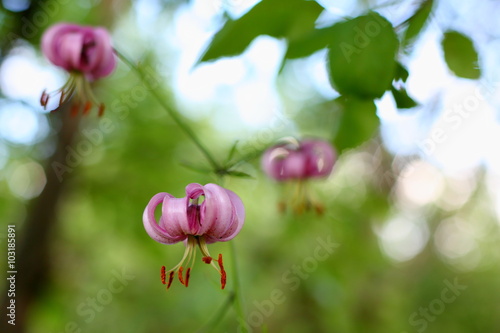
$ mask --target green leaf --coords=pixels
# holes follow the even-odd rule
[[[267,35],[278,38],[285,38],[289,41],[300,39],[314,30],[314,25],[317,18],[323,9],[319,4],[314,1],[296,0],[263,0],[252,8],[248,13],[236,20],[230,20],[216,33],[199,62],[214,60],[222,57],[233,56],[241,54],[256,37],[260,35]]]
[[[398,81],[399,80],[403,80],[401,81],[406,82],[407,78],[408,78],[409,74],[408,70],[404,67],[401,63],[397,62],[395,75],[394,80]]]
[[[181,165],[190,170],[200,173],[204,174],[208,174],[212,172],[212,170],[208,168],[199,166],[196,166],[186,162],[180,162]]]
[[[253,179],[254,177],[246,173],[239,171],[227,171],[227,175],[240,178],[251,178]]]
[[[470,79],[478,79],[481,74],[478,64],[478,55],[471,39],[464,35],[456,31],[447,31],[444,35],[442,42],[445,60],[450,70],[457,76]]]
[[[225,162],[226,164],[230,162],[233,158],[237,150],[237,146],[239,142],[240,141],[236,140],[231,147]]]
[[[424,0],[414,14],[407,20],[408,26],[403,37],[402,44],[405,49],[409,47],[416,39],[426,24],[434,4],[434,0]]]
[[[391,88],[391,92],[394,98],[396,104],[399,109],[406,109],[414,107],[418,105],[418,103],[411,98],[407,93],[406,89],[402,88],[397,90],[394,86]]]
[[[290,41],[288,47],[287,52],[284,57],[287,59],[293,59],[305,57],[310,55],[318,51],[327,47],[331,39],[331,33],[332,27],[326,27],[328,28],[316,29],[301,38]]]
[[[340,112],[340,117],[337,131],[333,139],[333,144],[339,153],[341,153],[347,149],[355,148],[356,147],[372,138],[380,124],[378,116],[376,114],[376,107],[373,100],[361,100],[356,98],[341,96],[335,100],[338,104]]]
[[[390,89],[396,70],[396,63],[395,58],[398,48],[398,40],[391,23],[378,14],[374,12],[334,25],[331,31],[331,40],[328,54],[330,78],[333,87],[342,94],[351,95],[364,99],[372,99],[381,97],[386,90]]]

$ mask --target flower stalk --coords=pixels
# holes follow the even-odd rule
[[[205,157],[211,166],[214,172],[216,173],[220,172],[221,168],[219,164],[197,136],[194,132],[174,110],[172,110],[156,87],[151,84],[143,70],[138,66],[137,66],[122,53],[115,48],[116,55],[128,66],[137,73],[140,79],[160,105],[170,116],[181,130],[189,137]]]

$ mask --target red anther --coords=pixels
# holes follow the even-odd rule
[[[225,288],[227,276],[225,271],[224,268],[223,263],[222,254],[219,254],[217,262],[218,262],[220,268],[221,280],[221,289],[223,289]]]
[[[89,101],[87,101],[84,106],[83,113],[84,115],[88,114],[88,113],[92,107],[92,103]]]
[[[212,262],[213,258],[208,256],[206,256],[202,258],[202,261],[207,264],[210,264]]]
[[[178,271],[178,277],[181,283],[181,284],[185,285],[185,284],[183,276],[183,267],[181,266]]]
[[[221,289],[223,290],[225,287],[227,278],[226,273],[227,272],[223,271],[221,273]]]
[[[185,282],[185,286],[188,287],[189,278],[190,276],[190,272],[191,268],[188,268],[186,272]]]
[[[315,210],[317,214],[321,216],[323,215],[325,211],[325,207],[323,205],[319,204],[315,204],[314,207]]]
[[[72,117],[75,117],[78,113],[79,109],[79,105],[77,104],[73,104],[71,108],[71,112],[70,112]]]
[[[47,105],[49,100],[49,96],[46,92],[45,89],[42,93],[41,97],[40,98],[40,102],[41,106],[45,107],[43,108],[45,109]]]
[[[165,266],[162,266],[161,269],[161,278],[162,284],[164,284],[165,286],[166,282],[166,277]]]
[[[169,289],[172,283],[174,277],[174,273],[172,270],[169,275],[169,280],[167,285],[167,289]]]
[[[102,102],[99,106],[98,111],[98,116],[101,117],[104,113],[105,109],[105,106]]]

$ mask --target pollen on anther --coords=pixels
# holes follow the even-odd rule
[[[49,97],[50,96],[46,93],[45,89],[42,93],[41,97],[40,98],[40,102],[41,106],[45,107],[43,108],[45,109],[48,103]]]
[[[84,106],[83,112],[84,116],[85,114],[89,114],[88,113],[92,107],[92,103],[89,101],[87,101]]]
[[[221,280],[221,289],[224,289],[226,284],[227,276],[227,275],[224,269],[223,263],[222,254],[219,254],[218,259],[217,261],[220,268]]]
[[[212,262],[213,258],[208,256],[206,256],[202,258],[202,261],[207,264],[210,264]]]
[[[105,106],[102,102],[99,106],[98,111],[98,116],[101,117],[104,113],[105,109]]]
[[[161,269],[161,278],[162,284],[164,284],[165,286],[166,282],[166,277],[165,266],[162,266]]]
[[[186,272],[185,282],[185,286],[188,287],[189,280],[190,274],[190,272],[191,268],[188,268]]]
[[[178,276],[179,280],[181,283],[181,284],[185,285],[185,284],[183,276],[183,267],[181,266],[178,271]]]
[[[174,277],[174,273],[172,270],[169,275],[169,280],[166,288],[169,289],[172,283]]]

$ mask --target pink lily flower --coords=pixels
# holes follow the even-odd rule
[[[52,93],[43,92],[40,101],[41,105],[46,108],[50,98],[60,94],[58,108],[76,94],[76,100],[72,108],[72,114],[76,115],[83,104],[83,114],[88,114],[93,105],[99,105],[99,115],[103,115],[104,107],[103,103],[98,103],[90,87],[90,82],[110,75],[116,67],[116,58],[108,31],[101,27],[82,26],[68,23],[58,23],[46,30],[42,36],[41,47],[43,54],[55,65],[63,68],[70,73],[70,77],[63,87]]]
[[[209,253],[207,244],[228,241],[234,238],[240,231],[244,223],[245,211],[241,199],[233,192],[214,184],[201,185],[193,183],[186,186],[186,198],[175,198],[171,194],[162,192],[154,195],[146,207],[143,216],[144,229],[152,239],[163,244],[173,244],[183,241],[186,247],[184,254],[180,262],[167,272],[164,265],[161,269],[161,279],[163,284],[167,284],[167,290],[172,282],[176,270],[180,282],[187,287],[189,282],[190,272],[196,257],[196,247],[200,248],[202,255],[202,261],[213,266],[221,276],[221,287],[223,290],[227,281],[221,253],[216,261]],[[158,222],[155,217],[155,208],[162,203],[162,214]],[[184,263],[189,264],[184,277]],[[214,260],[218,263],[218,267],[214,264]],[[166,279],[168,273],[168,283]]]
[[[336,154],[333,148],[328,142],[320,140],[304,140],[300,142],[292,139],[269,148],[264,154],[262,160],[262,167],[268,176],[278,181],[284,181],[292,179],[304,179],[324,177],[328,176],[331,172],[335,162]]]
[[[305,181],[315,178],[324,178],[330,175],[336,160],[336,153],[333,147],[326,141],[315,139],[307,139],[302,141],[298,141],[292,138],[288,138],[281,143],[274,146],[266,150],[262,157],[261,164],[263,170],[269,177],[281,182],[291,182],[295,188],[287,189],[286,200],[290,201],[288,205],[284,200],[279,203],[279,210],[284,212],[289,204],[297,214],[313,207],[318,214],[322,214],[324,210],[322,204],[312,199],[312,195],[309,192]]]

